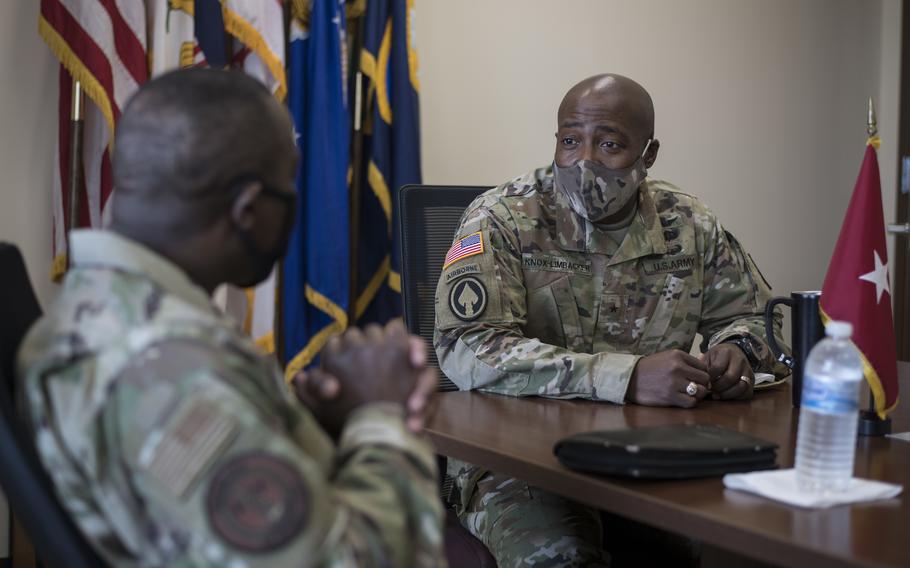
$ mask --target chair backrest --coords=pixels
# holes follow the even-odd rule
[[[441,273],[445,256],[451,246],[463,212],[474,199],[490,187],[410,185],[402,188],[399,194],[399,241],[401,245],[401,269],[402,293],[405,323],[411,332],[422,337],[432,346],[435,325],[435,294],[437,282]],[[441,390],[457,390],[456,385],[443,376],[441,380]],[[430,363],[438,368],[438,362],[434,352],[430,348]]]
[[[0,483],[13,511],[32,541],[38,556],[48,566],[89,567],[104,566],[104,562],[94,552],[55,497],[51,483],[35,451],[32,440],[16,412],[13,393],[15,354],[28,328],[40,317],[41,311],[32,288],[21,255],[15,246],[4,243],[0,243],[0,313],[0,379],[4,384],[0,391],[0,455],[3,463],[0,469]]]
[[[0,242],[0,272],[3,276],[0,282],[0,336],[0,370],[5,378],[4,388],[12,395],[14,391],[15,363],[15,356],[22,339],[29,328],[41,316],[41,309],[30,282],[21,253],[16,246],[6,243]]]

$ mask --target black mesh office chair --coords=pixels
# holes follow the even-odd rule
[[[399,195],[399,225],[401,249],[401,276],[405,323],[411,332],[423,338],[432,346],[435,323],[435,293],[446,253],[451,246],[462,214],[469,204],[489,187],[409,185],[402,188]],[[457,390],[456,386],[441,373],[441,391]],[[430,363],[438,369],[438,362],[434,352],[430,348]]]
[[[409,185],[400,189],[398,202],[399,222],[398,230],[401,247],[401,278],[405,322],[410,332],[421,337],[432,347],[435,323],[435,292],[445,256],[452,243],[462,214],[467,206],[489,187],[470,187]],[[451,568],[478,568],[495,567],[496,563],[483,544],[461,526],[453,511],[449,510],[447,514],[446,539],[446,553]],[[440,391],[458,390],[454,384],[440,372]],[[452,480],[444,475],[441,489],[443,496],[448,496],[452,486]],[[440,368],[433,348],[429,352],[431,365]],[[445,459],[440,459],[440,472],[445,473]]]
[[[0,242],[0,319],[0,380],[3,384],[0,393],[0,452],[2,462],[0,469],[0,483],[13,511],[32,541],[37,555],[46,566],[89,567],[104,566],[103,562],[90,547],[57,500],[53,492],[51,483],[38,459],[32,443],[16,413],[14,401],[15,354],[27,330],[42,313],[34,293],[21,254],[16,246]]]

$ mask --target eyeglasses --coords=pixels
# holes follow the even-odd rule
[[[293,210],[295,210],[297,201],[297,195],[296,191],[289,191],[281,189],[274,185],[270,184],[261,178],[261,176],[254,174],[243,174],[232,179],[227,185],[229,189],[228,194],[233,200],[244,187],[251,183],[260,183],[262,187],[261,195],[273,197],[283,201]]]

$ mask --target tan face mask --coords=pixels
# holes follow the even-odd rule
[[[557,187],[565,193],[573,210],[581,216],[593,222],[609,217],[622,209],[637,193],[639,187],[647,175],[647,170],[644,165],[643,158],[651,143],[650,138],[642,153],[632,165],[623,169],[610,169],[595,161],[581,160],[568,167],[560,167],[553,163],[554,176]]]

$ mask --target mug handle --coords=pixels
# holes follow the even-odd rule
[[[766,339],[771,350],[776,360],[782,363],[792,370],[794,367],[794,358],[785,354],[777,342],[774,333],[773,325],[774,317],[774,309],[779,304],[783,304],[792,308],[793,304],[792,299],[787,297],[776,297],[768,301],[765,308],[764,322],[765,326]]]

